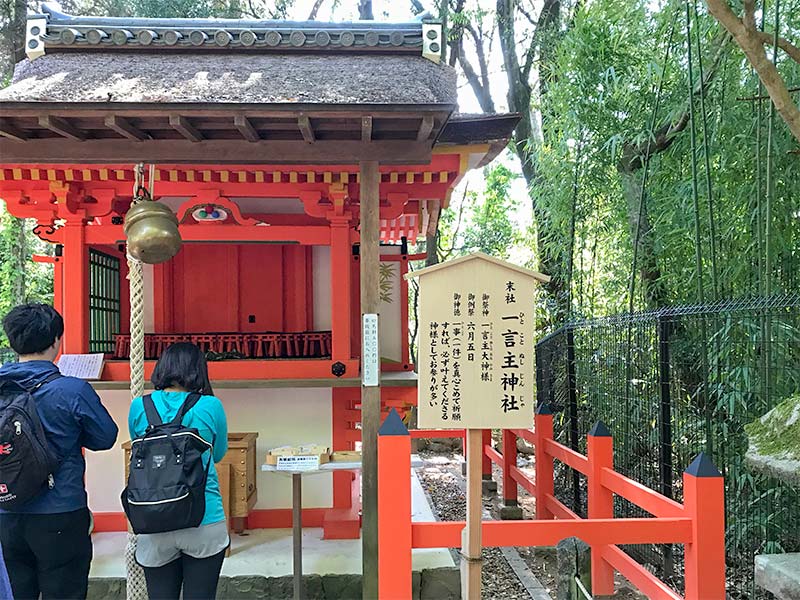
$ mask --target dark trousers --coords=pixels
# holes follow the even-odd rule
[[[50,514],[0,514],[0,541],[15,600],[37,600],[41,594],[43,600],[78,600],[86,598],[90,565],[92,557],[92,544],[90,534],[90,512],[85,508],[74,512]]]
[[[143,567],[150,600],[178,600],[183,586],[183,600],[214,600],[220,573],[225,554],[225,550],[208,558],[198,559],[185,555],[161,567],[153,568]]]

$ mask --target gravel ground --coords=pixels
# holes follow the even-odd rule
[[[454,452],[434,452],[423,450],[419,453],[425,464],[417,470],[421,483],[432,500],[435,512],[440,520],[465,520],[465,482],[461,472],[462,455]],[[500,600],[515,599],[526,599],[530,597],[499,549],[483,549],[484,565],[482,573],[483,598]],[[516,547],[517,552],[551,596],[555,597],[557,565],[554,548]],[[498,519],[501,505],[502,480],[499,469],[495,465],[494,476],[499,485],[498,494],[483,498],[483,505],[493,518]],[[624,577],[617,575],[617,590],[615,600],[640,600],[646,597],[634,589]],[[525,519],[533,519],[535,512],[535,500],[524,490],[519,487],[519,503],[522,508]],[[520,454],[520,469],[532,474],[532,462],[526,466],[527,460]]]

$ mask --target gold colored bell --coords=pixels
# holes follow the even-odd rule
[[[159,202],[146,200],[132,206],[125,216],[124,231],[127,238],[128,251],[135,258],[146,264],[156,264],[168,261],[177,254],[180,249],[182,242],[178,228],[178,219],[169,207]]]

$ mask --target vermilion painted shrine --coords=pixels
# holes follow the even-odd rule
[[[148,378],[161,351],[175,341],[190,340],[209,352],[211,380],[226,409],[230,431],[258,432],[259,458],[271,447],[310,441],[329,444],[333,451],[352,450],[364,437],[364,496],[359,479],[347,471],[307,479],[303,526],[324,528],[325,539],[357,538],[364,514],[364,561],[377,571],[380,535],[381,597],[406,597],[410,592],[411,548],[459,547],[462,523],[411,523],[409,479],[409,450],[405,428],[394,415],[379,438],[380,419],[392,408],[403,414],[417,403],[417,377],[409,356],[407,275],[412,242],[434,233],[452,190],[469,170],[488,164],[507,144],[518,119],[516,115],[467,116],[457,113],[455,71],[441,62],[442,26],[424,21],[396,24],[73,17],[46,6],[28,20],[26,47],[29,59],[18,64],[11,86],[0,91],[0,195],[14,216],[35,220],[37,236],[55,245],[55,255],[34,257],[54,268],[54,302],[66,320],[64,353],[105,353],[107,362],[97,388],[113,417],[124,426],[130,400],[130,308],[123,222],[133,200],[136,163],[154,164],[153,198],[176,214],[183,246],[173,260],[144,268],[145,374]],[[505,430],[501,455],[485,431],[480,453],[484,477],[490,479],[493,461],[503,468],[503,496],[508,506],[516,506],[517,484],[537,496],[537,521],[483,523],[486,545],[532,545],[584,534],[598,554],[594,574],[599,591],[612,593],[615,568],[654,597],[679,598],[614,544],[650,542],[686,544],[687,598],[715,598],[724,576],[719,477],[707,459],[699,458],[684,480],[692,495],[684,507],[614,473],[611,440],[604,428],[593,430],[588,458],[552,440],[552,415],[541,405],[534,430]],[[122,448],[112,452],[87,455],[87,486],[97,531],[126,531],[119,500],[124,473]],[[249,528],[290,527],[289,481],[275,474],[258,472],[258,501],[246,520]],[[553,460],[560,460],[588,475],[591,518],[582,521],[553,496]],[[380,313],[381,386],[361,388],[361,313]],[[627,497],[656,515],[646,520],[613,519],[613,493]],[[534,442],[537,454],[535,483],[516,467],[516,437]],[[413,432],[416,437],[461,436],[454,431]],[[377,476],[381,475],[381,523],[377,516]],[[701,525],[700,510],[714,514]]]
[[[280,441],[303,420],[307,438],[322,435],[334,450],[351,449],[358,439],[360,326],[359,275],[360,160],[380,161],[380,222],[384,375],[382,405],[406,409],[417,401],[407,336],[407,293],[408,245],[435,229],[450,192],[468,170],[487,163],[503,148],[517,119],[513,115],[470,117],[457,115],[454,70],[422,56],[424,49],[438,59],[441,31],[435,24],[347,24],[74,18],[49,9],[29,22],[28,52],[44,56],[20,63],[11,86],[0,92],[0,132],[3,136],[0,193],[14,216],[36,219],[38,236],[57,245],[54,265],[56,306],[66,319],[65,353],[106,352],[108,359],[99,388],[120,423],[128,407],[121,390],[129,376],[127,363],[129,320],[122,220],[131,203],[134,162],[156,163],[154,197],[177,213],[184,246],[175,260],[146,269],[146,375],[165,344],[185,338],[229,358],[209,365],[234,430],[258,430],[260,441]],[[358,536],[358,519],[347,474],[335,479],[332,491],[319,486],[304,520],[308,525],[325,525],[327,536]],[[122,529],[126,526],[117,501],[122,484],[122,459],[89,466],[89,486],[99,529]],[[286,525],[289,505],[265,495],[249,519],[251,528]],[[433,31],[435,42],[424,42],[423,31]]]

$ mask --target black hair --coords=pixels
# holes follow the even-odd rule
[[[195,392],[207,395],[213,395],[213,391],[210,383],[205,355],[196,345],[186,342],[179,342],[171,345],[163,352],[156,365],[152,375],[151,380],[156,390],[161,390],[175,386],[181,387],[191,392]]]
[[[2,325],[11,346],[16,353],[22,356],[41,353],[51,347],[64,334],[64,322],[62,317],[51,305],[30,303],[18,306],[14,308],[3,318]]]

